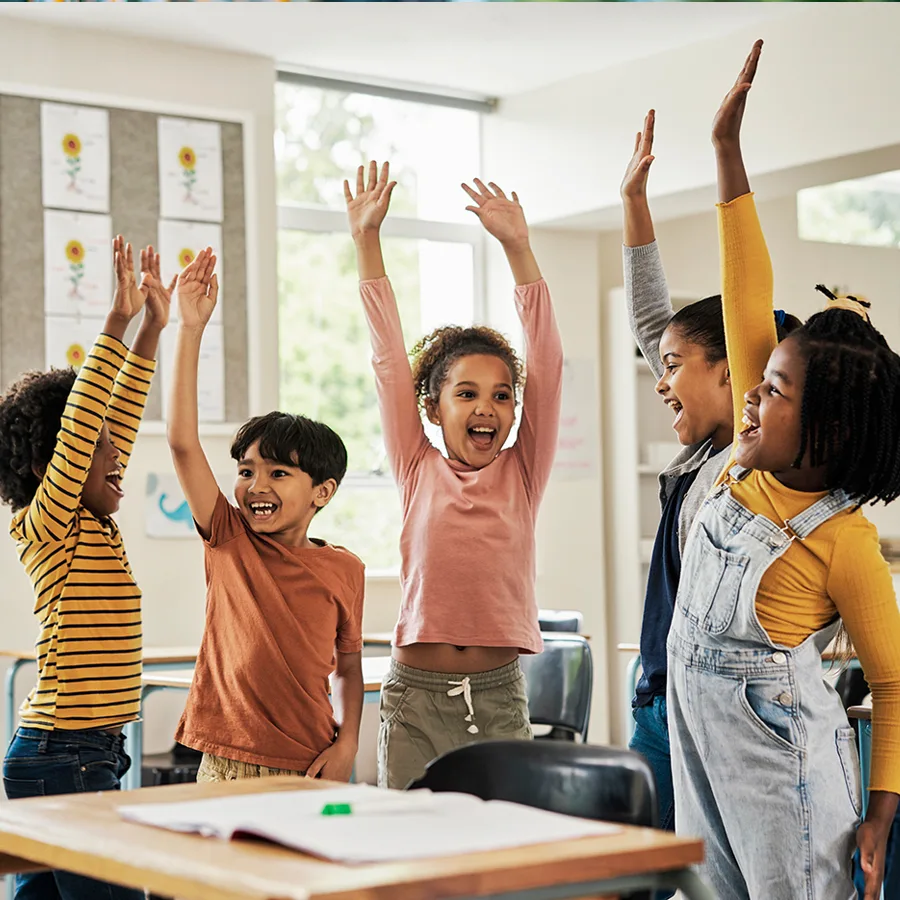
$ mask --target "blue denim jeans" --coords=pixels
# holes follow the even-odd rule
[[[633,708],[632,712],[635,723],[635,729],[629,744],[630,749],[643,755],[649,764],[655,777],[660,819],[659,828],[674,831],[674,797],[671,764],[670,747],[665,696],[656,696],[651,704]],[[659,891],[654,894],[654,900],[668,900],[674,893],[666,891]]]
[[[130,759],[124,751],[124,735],[101,731],[50,731],[20,727],[12,740],[3,763],[3,782],[6,795],[10,800],[30,797],[120,789],[120,780],[130,767]],[[15,900],[144,900],[144,891],[105,883],[64,871],[46,871],[16,875]]]

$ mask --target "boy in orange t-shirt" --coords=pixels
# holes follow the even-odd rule
[[[206,625],[190,694],[175,739],[204,753],[197,781],[216,781],[276,774],[297,774],[348,782],[356,756],[363,697],[361,621],[364,589],[364,564],[348,550],[307,537],[312,517],[330,501],[346,471],[347,455],[341,438],[327,426],[296,415],[274,412],[251,419],[240,429],[230,450],[238,465],[234,508],[221,493],[200,443],[197,422],[197,372],[202,335],[214,309],[218,290],[213,253],[207,248],[178,277],[179,326],[168,433],[175,468],[206,549],[207,610]],[[329,699],[329,678],[333,675],[333,706]]]

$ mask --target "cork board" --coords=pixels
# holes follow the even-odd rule
[[[0,389],[4,389],[28,369],[44,369],[44,320],[43,211],[41,185],[40,99],[0,94]],[[222,312],[224,328],[225,418],[227,422],[242,422],[248,415],[247,281],[243,141],[241,124],[220,121],[223,159],[223,194],[222,249],[227,277],[227,291]],[[157,119],[164,114],[116,108],[109,108],[110,155],[110,212],[113,234],[122,233],[136,248],[158,243],[159,205]],[[146,421],[161,420],[161,378],[155,378],[145,414]]]

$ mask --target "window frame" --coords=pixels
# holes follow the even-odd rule
[[[388,215],[381,229],[383,236],[427,241],[471,245],[473,257],[473,322],[486,321],[486,242],[483,227],[473,219],[472,224],[445,222],[430,219]],[[403,102],[411,102],[468,109],[482,116],[490,113],[496,108],[496,100],[457,97],[306,74],[280,69],[277,73],[277,82],[329,90],[376,95]],[[277,231],[297,231],[324,234],[347,234],[346,211],[308,204],[277,202]],[[341,483],[344,490],[396,487],[392,473],[388,470],[382,471],[349,470]],[[367,570],[367,578],[395,578],[399,576],[399,568]],[[479,126],[478,165],[483,164],[483,127]],[[280,396],[281,386],[279,378],[278,390]]]

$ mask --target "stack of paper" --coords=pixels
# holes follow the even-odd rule
[[[227,839],[242,835],[260,837],[309,854],[346,863],[393,861],[458,855],[618,833],[618,826],[561,815],[501,801],[483,801],[469,795],[420,791],[405,793],[358,785],[344,788],[266,793],[190,802],[135,805],[119,808],[123,819],[167,829]],[[323,815],[325,806],[350,808],[349,814]]]

